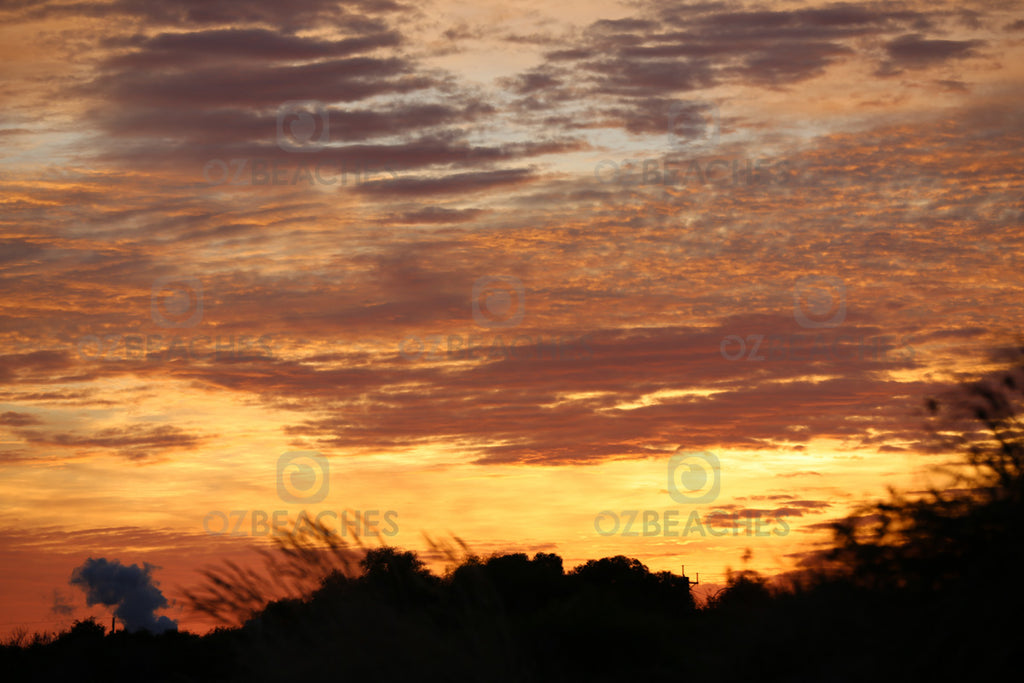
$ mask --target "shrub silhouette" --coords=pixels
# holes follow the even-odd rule
[[[1024,491],[1024,435],[1018,417],[1022,404],[1020,376],[1023,366],[1019,364],[984,380],[969,383],[942,401],[931,398],[927,403],[936,448],[954,448],[967,457],[959,466],[944,469],[953,476],[951,485],[944,489],[933,488],[914,500],[892,491],[891,500],[865,508],[860,513],[836,525],[836,547],[830,557],[845,569],[847,579],[868,588],[927,594],[951,594],[982,585],[1016,593],[1017,580],[1003,583],[1009,567],[1019,567],[1024,549],[1019,539],[1024,513],[1021,496]]]
[[[458,539],[430,544],[450,565],[442,577],[429,571],[417,553],[387,546],[365,549],[357,536],[351,545],[320,525],[281,537],[277,550],[264,552],[265,572],[229,564],[205,571],[206,585],[187,593],[192,608],[227,625],[201,637],[186,633],[105,633],[102,625],[86,619],[58,637],[14,635],[0,646],[0,667],[16,680],[272,681],[335,678],[446,681],[617,681],[624,678],[798,681],[1001,679],[1014,670],[1021,633],[1017,613],[1024,604],[1020,585],[1022,500],[1021,362],[1006,371],[927,402],[933,447],[961,454],[961,464],[947,465],[951,485],[912,495],[895,493],[836,524],[833,548],[809,558],[806,570],[785,587],[750,571],[730,572],[727,586],[698,610],[685,579],[667,572],[652,573],[639,561],[622,555],[591,560],[567,571],[559,555],[511,553],[478,558]]]
[[[93,643],[102,639],[106,632],[104,626],[98,623],[94,618],[91,617],[85,620],[76,620],[69,631],[61,635],[59,640],[86,643]]]

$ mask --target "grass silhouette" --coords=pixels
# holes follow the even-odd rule
[[[560,681],[619,681],[625,679],[816,681],[999,679],[1012,674],[1018,659],[1024,593],[1018,575],[1022,562],[1021,524],[1024,520],[1024,432],[1020,423],[1024,366],[1019,355],[1007,370],[926,403],[934,450],[954,449],[963,462],[949,470],[950,483],[912,496],[893,491],[889,500],[871,504],[836,524],[833,547],[805,558],[801,570],[776,583],[748,570],[730,572],[727,586],[698,607],[684,578],[665,572],[651,572],[638,560],[620,556],[591,560],[567,571],[557,554],[476,556],[460,539],[427,539],[433,553],[448,564],[441,576],[431,573],[416,553],[389,546],[367,547],[357,534],[347,543],[332,530],[309,521],[279,535],[276,549],[263,551],[263,571],[228,563],[206,570],[203,585],[186,593],[191,607],[224,625],[203,637],[186,633],[105,633],[102,625],[85,620],[63,634],[30,636],[21,629],[0,646],[0,666],[17,680],[291,681],[301,680]]]

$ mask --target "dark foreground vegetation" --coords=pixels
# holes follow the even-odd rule
[[[668,573],[651,573],[640,562],[623,557],[603,558],[566,571],[557,554],[475,557],[457,546],[439,546],[455,567],[441,578],[428,571],[416,554],[384,546],[355,555],[322,530],[312,538],[290,538],[275,556],[268,553],[269,575],[230,566],[208,572],[205,586],[188,597],[195,609],[243,626],[222,628],[202,637],[187,633],[105,632],[102,625],[85,620],[61,635],[14,639],[0,648],[0,666],[5,680],[72,681],[646,681],[870,681],[1002,680],[1019,675],[1024,597],[1021,578],[1024,519],[1024,437],[1019,420],[1023,367],[1016,359],[1008,371],[965,386],[960,392],[928,404],[934,442],[965,456],[952,485],[906,499],[897,494],[836,525],[834,547],[804,558],[802,570],[773,583],[751,572],[732,573],[727,587],[698,608],[685,579]],[[301,597],[265,602],[272,588],[290,584]]]

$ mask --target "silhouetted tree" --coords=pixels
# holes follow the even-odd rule
[[[282,536],[278,550],[264,553],[266,573],[230,564],[208,572],[206,589],[188,594],[196,609],[241,624],[199,637],[185,633],[103,633],[102,625],[87,619],[54,639],[15,636],[0,644],[0,668],[8,680],[88,680],[275,681],[344,677],[380,680],[517,681],[611,681],[625,678],[789,681],[940,680],[968,677],[1001,680],[1018,665],[1021,630],[1016,613],[1024,606],[1018,573],[1024,554],[1018,526],[1023,521],[1020,364],[928,403],[936,441],[962,455],[963,466],[952,465],[953,485],[910,498],[897,493],[838,524],[835,544],[820,571],[784,590],[753,571],[729,572],[728,584],[701,610],[696,610],[687,580],[668,572],[651,573],[641,561],[621,555],[590,560],[566,572],[559,555],[512,553],[479,558],[462,542],[431,542],[431,548],[450,564],[443,577],[434,576],[416,553],[386,546],[370,549],[348,547],[325,528],[306,525],[303,532]]]
[[[82,642],[94,642],[103,638],[106,633],[106,629],[94,617],[90,617],[84,620],[76,620],[69,631],[60,637],[65,640],[72,640]]]
[[[933,593],[937,591],[969,591],[978,585],[994,586],[993,581],[1015,575],[1024,557],[1019,531],[1024,518],[1024,434],[1018,417],[1022,409],[1021,377],[1024,364],[1019,360],[1007,369],[948,392],[943,399],[932,398],[926,401],[934,450],[955,450],[965,459],[941,469],[953,476],[949,487],[932,489],[915,499],[891,490],[890,500],[868,506],[836,526],[836,548],[831,555],[849,579],[871,589]],[[1015,577],[1000,588],[1015,589],[1018,584]]]
[[[772,594],[767,584],[767,579],[758,573],[751,570],[729,572],[726,586],[708,599],[708,605],[709,609],[748,611],[765,607],[771,603]]]
[[[392,600],[399,604],[419,604],[435,598],[438,579],[426,568],[425,564],[414,551],[404,551],[388,546],[368,550],[359,563],[363,571],[360,581],[382,599]]]

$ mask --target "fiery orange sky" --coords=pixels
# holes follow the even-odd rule
[[[618,553],[718,584],[750,548],[749,568],[784,573],[828,539],[827,524],[894,486],[912,490],[928,483],[921,404],[965,373],[979,371],[1020,333],[1024,243],[1021,168],[1024,17],[1020,3],[851,2],[847,3],[512,2],[505,3],[279,0],[9,0],[0,4],[0,322],[0,628],[54,629],[99,610],[68,584],[72,569],[91,556],[152,565],[180,625],[204,627],[183,609],[181,589],[199,581],[198,568],[229,557],[248,563],[273,519],[363,513],[385,541],[439,562],[423,537],[460,536],[476,553],[557,551],[569,565]]]

